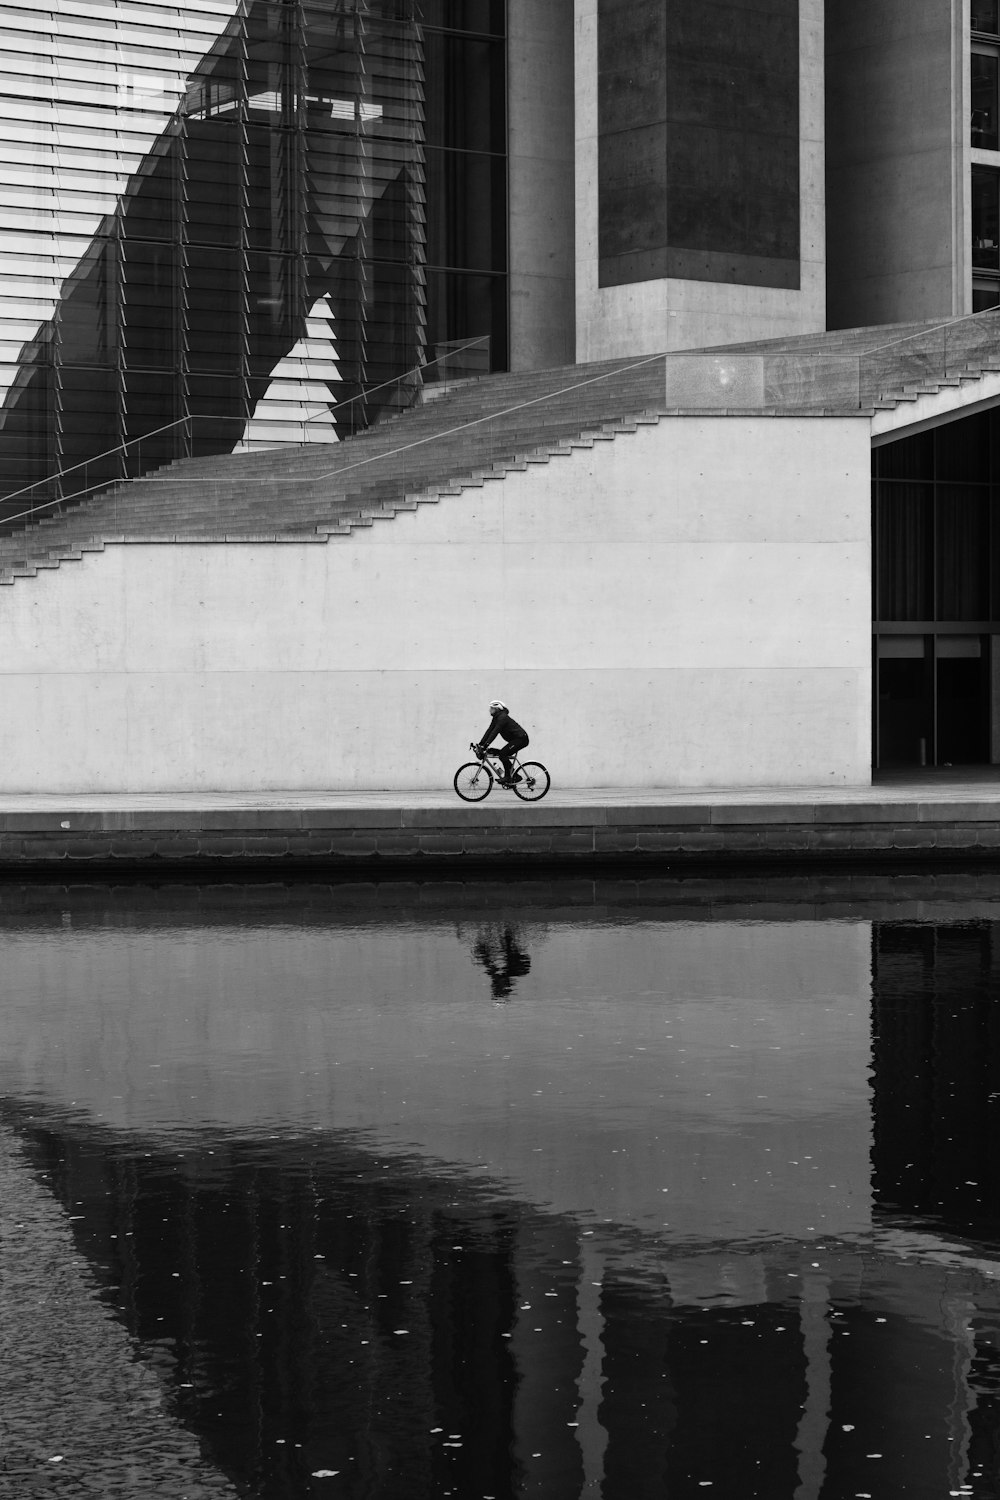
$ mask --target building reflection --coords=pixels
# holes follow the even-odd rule
[[[214,1135],[173,1145],[24,1116],[14,1124],[32,1162],[72,1214],[75,1238],[112,1304],[166,1382],[176,1416],[198,1434],[207,1457],[240,1489],[276,1499],[310,1494],[315,1472],[337,1470],[339,1493],[352,1496],[527,1495],[642,1500],[708,1487],[725,1496],[823,1497],[964,1491],[993,1496],[1000,1476],[999,1300],[994,1264],[936,1236],[853,1246],[841,1242],[680,1248],[614,1224],[587,1226],[414,1160],[385,1158],[327,1134],[251,1141]]]
[[[873,1063],[874,1105],[873,1185],[879,1214],[885,1217],[919,1221],[956,1236],[989,1237],[995,1244],[1000,1225],[1000,1203],[996,1191],[1000,1169],[1000,923],[981,922],[964,924],[876,923],[873,929],[874,1016]]]
[[[375,1144],[358,1129],[276,1125],[96,1126],[55,1107],[9,1106],[5,1115],[36,1169],[72,1216],[72,1233],[113,1307],[164,1380],[174,1411],[240,1491],[280,1500],[316,1493],[316,1471],[337,1471],[337,1493],[353,1497],[528,1496],[630,1500],[696,1493],[787,1500],[1000,1493],[1000,1280],[997,1255],[998,923],[872,923],[871,1177],[875,1219],[864,1227],[844,1209],[839,1175],[849,1158],[826,1153],[811,1200],[836,1215],[835,1227],[792,1231],[683,1239],[684,1223],[611,1216],[608,1196],[593,1217],[545,1207],[540,1174],[534,1194],[429,1150]],[[440,949],[467,970],[469,945],[501,1002],[527,972],[529,942],[514,921],[476,924],[461,946],[442,928]],[[703,949],[674,941],[669,952],[683,993],[692,992]],[[524,1005],[485,1018],[511,1047]],[[687,1150],[706,1117],[680,1119],[674,1150]],[[413,929],[400,936],[399,972],[413,973]],[[767,1135],[760,1150],[776,1157],[793,1137]],[[736,1141],[743,1103],[726,1118],[726,1141]],[[563,954],[558,930],[547,934],[546,960]],[[746,996],[750,950],[736,946]],[[427,965],[427,985],[439,993],[444,972]],[[776,927],[758,933],[762,952],[781,937]],[[552,1151],[553,1175],[568,1169],[564,1152]]]

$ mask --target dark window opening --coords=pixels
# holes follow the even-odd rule
[[[1000,679],[1000,417],[994,409],[879,448],[873,454],[873,583],[875,703],[875,762],[878,767],[1000,763],[1000,705],[993,702],[993,682]]]
[[[998,70],[1000,66],[1000,55],[974,51],[971,58],[971,144],[981,149],[996,150],[998,146]]]
[[[971,9],[971,30],[993,35],[998,33],[1000,17],[1000,5],[997,0],[972,0]]]
[[[972,267],[994,270],[1000,270],[1000,172],[991,168],[973,165],[972,171]]]

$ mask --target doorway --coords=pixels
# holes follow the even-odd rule
[[[922,635],[891,634],[876,637],[876,766],[880,768],[987,764],[993,759],[990,703],[991,662],[995,652],[994,637],[954,633]]]

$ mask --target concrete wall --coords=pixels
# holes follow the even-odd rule
[[[829,326],[833,328],[961,315],[971,310],[966,203],[968,184],[968,0],[827,0],[827,74]]]
[[[825,326],[824,40],[822,0],[800,0],[800,105],[801,289],[791,290],[676,279],[655,280],[601,288],[599,284],[598,229],[598,155],[597,0],[576,0],[576,194],[577,358],[583,361],[626,355],[700,347],[820,330]]]
[[[508,0],[508,136],[510,360],[511,369],[545,368],[574,362],[575,354],[574,252],[574,149],[573,0]]]
[[[506,698],[559,786],[807,785],[868,782],[870,763],[869,422],[863,418],[674,418],[405,514],[329,544],[119,545],[0,591],[0,790],[450,788],[453,771],[485,728],[490,697]]]

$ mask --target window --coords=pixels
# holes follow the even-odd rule
[[[971,56],[971,145],[980,149],[997,150],[1000,143],[998,136],[998,75],[1000,71],[1000,53],[987,51],[976,48]]]
[[[972,169],[972,263],[974,268],[1000,271],[1000,172],[991,168],[974,165]]]
[[[1000,29],[1000,5],[997,0],[972,0],[971,9],[971,30],[996,35]]]

